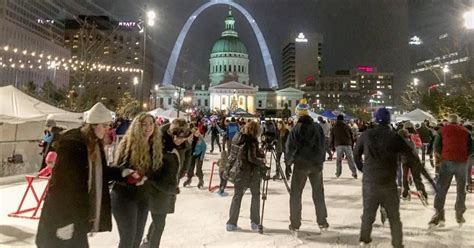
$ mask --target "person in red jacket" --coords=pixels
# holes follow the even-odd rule
[[[430,227],[439,226],[443,226],[445,221],[444,207],[447,193],[451,184],[453,176],[456,178],[457,196],[455,206],[457,224],[462,225],[465,221],[463,214],[466,209],[465,202],[466,194],[465,190],[466,180],[466,163],[470,154],[472,153],[472,141],[471,136],[467,129],[459,125],[459,117],[455,114],[451,114],[448,118],[449,123],[442,128],[438,133],[434,141],[435,156],[438,160],[439,172],[439,177],[437,181],[437,187],[438,191],[434,200],[434,207],[436,212],[429,223]]]

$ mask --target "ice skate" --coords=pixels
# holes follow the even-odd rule
[[[190,185],[192,181],[192,178],[188,178],[184,181],[183,186],[184,187],[186,187]]]
[[[196,186],[200,189],[203,188],[204,183],[203,179],[199,179],[198,185]]]
[[[459,228],[462,228],[463,224],[466,222],[463,216],[463,214],[460,214],[456,213],[456,220],[459,226]]]
[[[368,243],[361,241],[360,243],[360,247],[368,248],[371,247],[371,243],[370,242]]]
[[[327,223],[320,224],[319,227],[321,231],[321,232],[326,231],[328,230],[329,226],[330,225],[326,222]]]
[[[435,213],[431,220],[428,224],[430,229],[432,229],[436,227],[443,227],[445,226],[445,222],[444,211],[443,209],[442,211]]]
[[[423,191],[418,191],[417,194],[420,200],[423,205],[423,206],[427,207],[429,205],[426,193],[422,192]]]
[[[289,229],[293,237],[297,239],[298,237],[299,239],[299,229],[297,228],[295,228],[291,225],[289,225]]]
[[[405,201],[409,201],[411,200],[411,196],[410,191],[403,191],[402,195],[402,199]]]

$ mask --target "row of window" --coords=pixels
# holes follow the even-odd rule
[[[247,73],[247,70],[245,66],[237,65],[215,65],[211,67],[211,73],[226,72],[232,72]]]

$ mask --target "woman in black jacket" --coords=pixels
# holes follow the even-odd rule
[[[173,213],[177,194],[179,193],[178,185],[179,177],[178,173],[181,163],[185,163],[185,151],[188,147],[188,139],[190,135],[190,131],[188,125],[184,119],[175,119],[169,124],[162,126],[161,130],[163,146],[162,145],[163,165],[160,169],[149,175],[148,184],[149,182],[149,207],[153,221],[149,231],[149,241],[150,247],[159,247],[162,234],[164,230],[166,217],[168,213]]]
[[[148,195],[145,187],[143,183],[146,179],[145,175],[160,170],[162,163],[162,146],[161,135],[152,115],[146,113],[142,113],[135,117],[119,145],[116,156],[116,165],[120,167],[124,171],[124,175],[129,174],[125,180],[115,182],[111,192],[112,206],[112,211],[118,227],[120,237],[119,248],[139,248],[142,238],[148,214]]]
[[[85,120],[86,124],[80,128],[69,130],[58,141],[56,150],[58,155],[42,210],[35,243],[39,247],[52,248],[63,247],[67,248],[76,247],[88,247],[87,233],[92,232],[111,231],[112,226],[108,182],[112,180],[119,180],[121,176],[121,169],[108,167],[103,148],[102,141],[112,121],[112,116],[103,104],[97,103],[89,112]]]
[[[227,231],[234,231],[237,227],[238,220],[242,198],[247,188],[250,188],[252,196],[250,213],[251,225],[251,229],[255,231],[257,230],[260,223],[259,209],[260,205],[260,173],[261,169],[264,165],[264,161],[263,154],[260,154],[258,147],[258,139],[260,128],[257,122],[252,121],[246,124],[245,129],[242,134],[237,136],[233,141],[232,149],[238,149],[237,147],[242,145],[242,150],[239,155],[240,163],[240,169],[235,179],[234,187],[234,194],[230,208],[229,217],[226,226]]]

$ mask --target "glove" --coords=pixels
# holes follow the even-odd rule
[[[144,183],[143,178],[144,178],[144,174],[142,172],[134,171],[134,172],[127,176],[127,183],[132,185],[135,184],[135,185],[141,182],[141,184],[140,185]]]
[[[72,238],[74,231],[74,224],[70,224],[68,225],[63,227],[56,230],[56,235],[59,239],[64,240],[68,240]]]
[[[147,179],[147,177],[145,176],[141,176],[141,180],[136,183],[136,186],[140,186],[144,184],[144,183]]]

